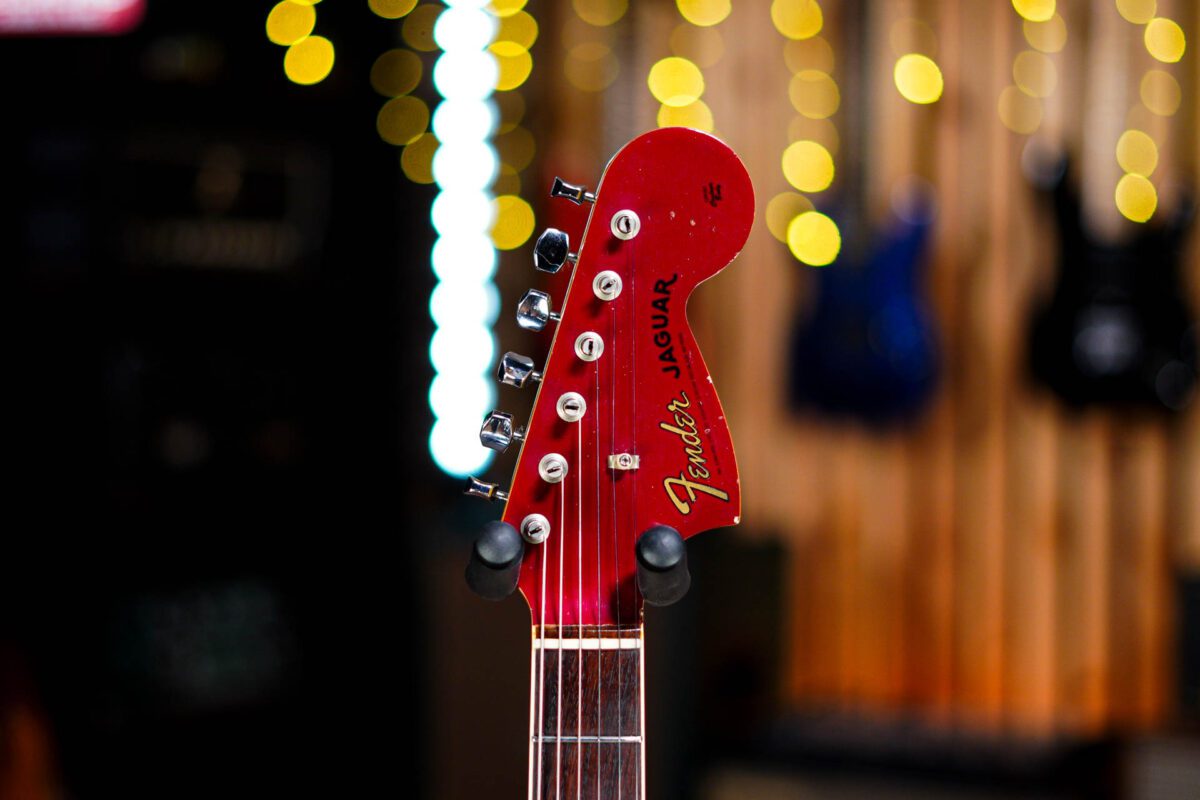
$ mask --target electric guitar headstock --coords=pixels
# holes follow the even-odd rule
[[[685,317],[686,301],[696,286],[725,267],[745,245],[754,215],[753,188],[743,164],[725,144],[707,134],[685,128],[664,128],[636,137],[612,158],[594,194],[557,179],[551,194],[564,202],[591,203],[591,212],[578,254],[572,253],[566,234],[550,229],[535,244],[534,265],[547,272],[574,271],[560,312],[545,293],[530,290],[518,306],[518,324],[527,329],[556,328],[546,364],[540,369],[526,357],[506,352],[499,365],[499,381],[513,387],[539,387],[531,416],[523,428],[504,412],[490,413],[481,430],[481,443],[496,450],[521,445],[510,490],[470,478],[466,493],[505,502],[501,521],[490,523],[476,542],[467,571],[468,584],[485,598],[500,599],[519,587],[530,606],[534,624],[545,628],[639,626],[643,601],[664,606],[681,598],[689,583],[683,540],[701,531],[740,522],[740,487],[732,442],[715,388]]]

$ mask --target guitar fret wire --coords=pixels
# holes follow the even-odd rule
[[[531,741],[538,742],[543,744],[560,740],[569,743],[597,743],[606,744],[610,743],[631,744],[642,744],[642,736],[638,735],[614,736],[601,736],[568,736],[564,737],[552,736],[533,736]]]

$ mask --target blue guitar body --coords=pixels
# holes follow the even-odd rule
[[[802,322],[794,334],[792,392],[795,401],[835,416],[852,417],[873,425],[884,425],[912,418],[925,406],[938,379],[938,350],[931,316],[918,291],[922,273],[922,259],[933,215],[921,214],[916,222],[895,218],[860,264],[844,256],[830,266],[814,270],[816,301],[811,315]]]

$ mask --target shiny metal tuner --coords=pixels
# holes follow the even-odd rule
[[[522,427],[514,428],[512,415],[499,411],[491,411],[484,421],[480,431],[480,440],[482,445],[497,452],[503,452],[510,446],[513,441],[523,441],[526,430]]]
[[[517,309],[517,321],[520,327],[526,330],[537,331],[543,330],[549,321],[559,322],[561,316],[551,310],[551,299],[547,293],[533,289],[529,289],[519,303]]]
[[[581,206],[584,202],[593,203],[595,200],[595,195],[582,186],[574,185],[562,180],[561,178],[555,177],[550,193],[552,197],[567,199]]]
[[[534,264],[536,269],[550,273],[556,273],[567,263],[575,263],[577,259],[576,254],[569,252],[569,236],[563,231],[553,228],[548,228],[537,239],[534,249]]]
[[[474,477],[468,477],[465,489],[463,494],[488,500],[504,502],[508,500],[508,493],[500,490],[498,484],[487,483]]]
[[[498,366],[497,375],[498,379],[501,383],[523,389],[527,382],[539,382],[542,376],[540,372],[535,371],[532,359],[510,351],[503,355]]]

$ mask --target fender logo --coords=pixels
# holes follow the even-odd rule
[[[659,428],[680,438],[689,465],[677,475],[664,478],[663,485],[668,496],[682,515],[689,515],[699,493],[713,497],[724,502],[729,500],[728,493],[706,483],[711,476],[706,466],[702,441],[698,433],[694,418],[684,410],[690,407],[690,402],[685,392],[680,392],[680,397],[671,401],[665,408],[673,415],[672,422],[659,422]]]

